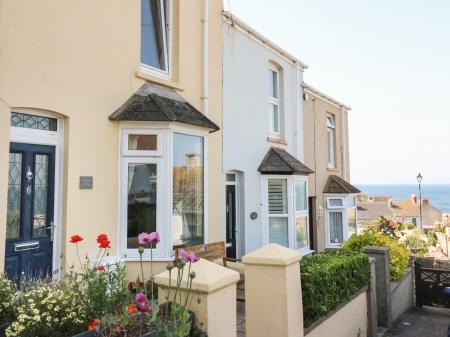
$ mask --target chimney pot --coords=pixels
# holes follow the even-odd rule
[[[417,203],[417,198],[415,194],[412,194],[410,198],[411,202],[415,204]]]

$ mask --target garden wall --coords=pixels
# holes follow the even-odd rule
[[[403,278],[399,281],[391,282],[391,299],[392,317],[392,321],[396,321],[401,315],[414,306],[414,274],[412,268],[408,268]]]
[[[367,331],[368,325],[368,315],[367,310],[368,306],[367,295],[367,287],[365,287],[355,295],[346,303],[311,325],[305,332],[305,337],[321,337],[325,336],[342,337],[364,337],[368,335]]]

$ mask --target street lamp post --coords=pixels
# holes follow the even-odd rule
[[[419,185],[419,198],[420,216],[420,228],[423,229],[423,224],[422,219],[423,221],[422,214],[422,199],[421,184],[423,177],[419,171],[419,174],[417,176],[417,181]]]

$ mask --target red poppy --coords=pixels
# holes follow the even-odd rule
[[[83,237],[82,237],[79,235],[73,235],[72,237],[71,235],[71,240],[68,242],[72,243],[76,243],[75,244],[81,241],[83,241]]]
[[[108,236],[105,234],[101,234],[97,236],[97,243],[99,243],[99,244],[104,241],[108,241]]]
[[[103,271],[104,269],[104,267],[102,266],[98,266],[97,269],[99,271]]]
[[[135,305],[131,304],[129,304],[128,308],[128,312],[131,314],[135,314],[137,310]]]
[[[103,241],[99,242],[99,248],[111,248],[110,245],[110,241],[108,240]]]
[[[95,330],[96,326],[100,323],[100,321],[96,319],[93,319],[89,321],[87,329],[89,330],[87,331],[91,331]]]

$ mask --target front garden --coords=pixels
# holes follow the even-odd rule
[[[411,256],[422,256],[426,254],[429,247],[436,243],[436,238],[433,231],[426,233],[411,224],[406,224],[383,217],[380,217],[377,221],[373,222],[358,235],[354,233],[343,245],[339,251],[318,253],[312,256],[303,258],[300,264],[302,292],[304,312],[304,327],[307,328],[349,301],[359,291],[369,284],[370,276],[370,268],[368,256],[361,251],[364,246],[380,246],[389,248],[390,280],[395,281],[401,280],[410,266]]]
[[[169,273],[176,273],[177,281],[167,289],[165,296],[166,305],[158,305],[157,293],[152,271],[149,281],[144,278],[144,266],[141,259],[145,248],[149,248],[151,252],[159,242],[158,232],[140,234],[139,239],[142,275],[134,282],[128,282],[123,264],[119,263],[109,265],[104,262],[109,253],[110,242],[106,234],[102,234],[97,237],[99,247],[96,259],[90,260],[87,256],[81,260],[79,251],[85,238],[78,235],[72,236],[70,242],[76,246],[79,266],[70,268],[61,282],[54,282],[50,280],[22,280],[17,286],[4,275],[0,275],[0,328],[7,337],[65,337],[69,336],[86,337],[117,337],[121,336],[136,337],[201,337],[207,335],[194,326],[194,314],[187,309],[194,297],[190,291],[195,274],[190,267],[199,260],[195,254],[180,251],[180,257],[166,266]],[[181,280],[187,281],[189,295],[181,297]]]

